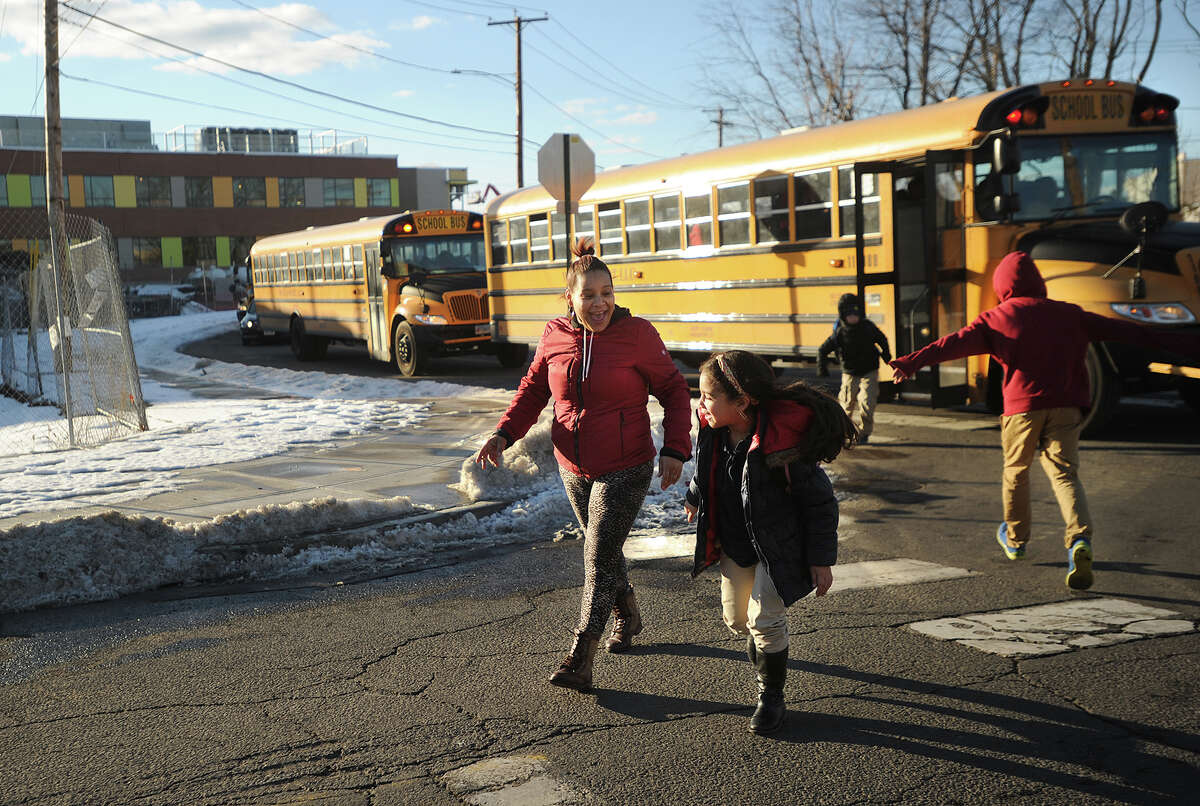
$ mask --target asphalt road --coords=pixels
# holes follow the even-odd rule
[[[13,615],[0,642],[0,778],[4,803],[285,804],[522,804],[1193,803],[1200,776],[1200,632],[1200,554],[1195,548],[1200,465],[1200,428],[1192,411],[1153,400],[1125,407],[1112,437],[1085,443],[1083,473],[1096,523],[1097,583],[1087,594],[1068,591],[1057,510],[1047,481],[1034,471],[1035,539],[1025,562],[1004,560],[993,539],[999,508],[998,429],[987,415],[884,405],[875,441],[835,462],[838,489],[846,495],[833,594],[789,609],[792,647],[787,689],[788,724],[775,738],[754,737],[745,730],[755,693],[751,669],[720,623],[718,586],[712,573],[692,581],[687,558],[664,556],[630,563],[647,627],[630,655],[599,657],[593,696],[552,688],[545,681],[568,644],[582,575],[579,543],[552,541],[470,557],[451,566],[353,584],[319,576],[274,589],[171,589],[115,602]],[[1111,600],[1163,614],[1135,640],[1093,641],[1057,654],[1007,656],[922,633],[915,623],[1047,605],[1101,607]],[[900,558],[949,571],[942,580],[838,589],[857,567]],[[1050,638],[1038,638],[1036,618],[1013,616],[1008,626],[1026,642],[1076,639],[1087,630],[1060,616]]]

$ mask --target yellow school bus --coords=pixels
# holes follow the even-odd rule
[[[592,236],[613,273],[620,303],[654,323],[670,349],[686,361],[715,350],[742,348],[776,359],[813,360],[836,320],[837,298],[856,291],[898,355],[910,352],[960,327],[996,303],[991,274],[1004,254],[1022,248],[1038,262],[1052,297],[1073,302],[1097,313],[1165,328],[1196,329],[1200,308],[1200,225],[1180,222],[1176,99],[1139,85],[1107,80],[1076,79],[1025,86],[821,128],[789,131],[773,138],[601,172],[569,218],[540,185],[495,198],[485,213],[493,339],[502,344],[534,344],[547,318],[562,312],[563,273],[572,237]],[[1100,343],[1088,353],[1093,402],[1087,425],[1093,432],[1110,416],[1121,392],[1175,385],[1194,406],[1200,405],[1200,369],[1174,357]],[[972,402],[999,406],[999,368],[984,355],[927,368],[909,383],[939,406]]]
[[[491,344],[482,217],[477,213],[448,210],[425,210],[307,229],[258,239],[251,250],[254,303],[263,329],[288,333],[293,352],[301,360],[323,359],[331,341],[365,344],[372,358],[393,362],[404,376],[422,374],[430,356],[476,350],[496,352],[505,366],[518,366],[528,350],[524,345],[501,347]]]

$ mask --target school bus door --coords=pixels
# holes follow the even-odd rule
[[[856,172],[891,173],[892,180],[893,273],[885,278],[894,285],[895,323],[894,355],[905,355],[965,326],[965,237],[962,207],[964,156],[962,151],[928,151],[923,160],[885,163],[862,163],[855,166]],[[968,391],[967,362],[965,358],[922,369],[905,386],[930,395],[931,407],[943,407],[964,404]],[[856,232],[859,254],[859,289],[884,279],[884,275],[862,275],[862,231]],[[856,207],[861,204],[861,193],[856,193]]]
[[[383,281],[381,273],[380,248],[379,244],[366,245],[364,256],[367,293],[368,339],[369,354],[377,360],[391,361],[391,354],[390,336],[383,292]]]

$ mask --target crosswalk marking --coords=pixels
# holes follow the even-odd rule
[[[917,632],[939,640],[948,640],[986,652],[1004,656],[1030,656],[1056,654],[1082,648],[1105,646],[1152,636],[1179,634],[1195,630],[1195,623],[1186,619],[1170,618],[1180,613],[1114,598],[1101,598],[1065,602],[987,613],[980,613],[912,623],[906,626]]]

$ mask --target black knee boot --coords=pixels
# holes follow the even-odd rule
[[[752,635],[747,637],[746,642],[746,653],[751,665],[757,667],[757,648]]]
[[[784,685],[786,680],[788,649],[777,652],[767,652],[755,649],[755,662],[759,694],[759,700],[748,729],[755,734],[769,734],[779,729],[783,724],[786,711],[784,700]]]

